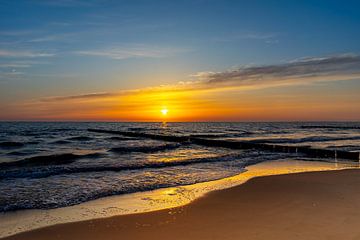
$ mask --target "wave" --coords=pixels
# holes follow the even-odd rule
[[[0,147],[8,148],[23,147],[24,145],[24,143],[19,142],[7,141],[3,141],[5,142],[0,142]]]
[[[3,141],[5,142],[0,142],[0,147],[3,148],[20,148],[25,146],[26,145],[35,145],[41,143],[38,141],[29,141],[25,143],[20,142],[8,141]]]
[[[259,158],[259,153],[249,151],[250,155],[237,154],[212,157],[189,159],[185,161],[174,162],[150,163],[146,166],[140,166],[141,168],[146,167],[151,168],[151,166],[158,167],[158,165],[175,167],[188,164],[205,163],[206,167],[210,167],[209,162],[218,162],[223,161],[225,169],[218,174],[212,174],[201,176],[190,175],[191,177],[187,177],[171,178],[171,173],[162,176],[167,176],[164,180],[156,179],[142,179],[144,181],[135,181],[130,183],[126,181],[131,181],[131,177],[129,178],[133,172],[126,172],[124,182],[118,180],[117,173],[108,179],[111,183],[107,185],[92,188],[92,185],[83,187],[75,186],[69,189],[63,189],[61,185],[53,190],[43,189],[42,179],[27,179],[32,183],[41,185],[35,187],[35,191],[17,194],[17,192],[12,192],[6,193],[0,201],[0,211],[4,212],[23,209],[48,209],[68,206],[107,196],[132,193],[135,192],[147,191],[161,188],[185,185],[228,177],[239,173],[245,171],[244,167],[263,161],[278,159],[277,155],[266,155],[264,160],[264,157]],[[175,172],[183,172],[182,168],[174,169]],[[99,174],[89,175],[88,179],[92,179],[92,176],[99,176]],[[195,169],[202,168],[194,165]],[[103,176],[112,174],[103,173]],[[13,182],[13,179],[9,179],[9,182]],[[60,176],[61,180],[64,177]],[[52,187],[51,180],[49,180]]]
[[[28,132],[26,131],[19,134],[19,135],[24,136],[35,137],[40,136],[43,134],[41,133],[37,133],[30,131],[32,132]]]
[[[325,147],[328,149],[337,149],[341,148],[342,150],[349,151],[355,151],[359,152],[360,150],[360,146],[358,145],[332,145]]]
[[[0,147],[10,148],[15,147],[23,147],[24,145],[24,143],[18,142],[13,142],[8,141],[4,142],[0,142]]]
[[[257,143],[295,143],[314,142],[320,142],[331,141],[350,140],[360,140],[360,136],[344,137],[338,137],[318,136],[312,136],[310,137],[301,138],[297,139],[287,138],[267,139],[261,139],[251,140],[248,142]]]
[[[131,127],[127,129],[129,130],[127,131],[141,131],[148,130],[150,129],[139,127]]]
[[[67,139],[67,140],[82,141],[89,141],[93,139],[93,138],[85,136],[75,136],[77,137],[72,137]]]
[[[168,144],[152,146],[142,146],[124,147],[115,147],[110,149],[110,151],[118,153],[130,153],[135,152],[148,153],[152,153],[162,151],[175,149],[183,145],[181,144],[178,143],[174,144]]]
[[[344,130],[348,129],[352,130],[350,129],[360,129],[360,126],[338,126],[322,125],[303,125],[305,126],[300,126],[300,128],[307,129],[311,129],[315,128],[322,129],[344,129]]]
[[[72,131],[77,129],[74,128],[54,128],[50,130],[59,132],[60,130],[60,132],[67,131]]]
[[[94,153],[90,154],[80,155],[69,153],[65,153],[63,154],[56,154],[52,155],[36,156],[32,157],[23,159],[18,161],[10,162],[4,162],[0,163],[0,168],[19,167],[31,167],[38,166],[55,165],[59,165],[68,164],[73,162],[78,159],[83,158],[96,157],[100,155],[99,153]]]
[[[187,159],[179,161],[155,162],[149,162],[126,165],[110,166],[83,166],[79,167],[75,166],[71,167],[55,167],[46,169],[42,168],[27,169],[0,171],[0,179],[13,178],[43,178],[52,176],[56,175],[71,174],[82,173],[111,171],[115,172],[124,171],[137,170],[148,169],[161,168],[181,166],[185,166],[193,164],[202,163],[206,163],[224,161],[231,161],[242,156],[238,154],[228,154],[219,156],[211,157],[197,158]]]
[[[123,141],[135,140],[139,140],[138,138],[126,137],[122,137],[115,136],[107,138],[107,140],[110,140]]]
[[[189,137],[193,137],[206,138],[220,138],[229,137],[229,134],[193,134],[189,135]]]
[[[5,155],[12,156],[24,156],[29,154],[30,153],[19,151],[11,151],[13,152],[9,152]]]
[[[72,142],[71,141],[63,140],[60,140],[56,141],[50,143],[52,144],[61,144],[59,145],[67,144],[71,144]]]
[[[243,167],[240,169],[234,170],[220,174],[216,176],[211,176],[205,179],[199,178],[188,178],[176,179],[162,182],[156,181],[151,181],[144,183],[131,184],[119,183],[112,187],[95,188],[95,189],[70,188],[71,193],[61,193],[61,191],[56,191],[48,193],[42,193],[41,190],[38,197],[37,192],[28,194],[24,196],[24,194],[4,196],[0,201],[0,212],[5,212],[28,209],[49,209],[70,206],[104,197],[123,194],[127,194],[137,192],[149,191],[162,188],[178,186],[219,179],[232,176],[240,173],[246,171]]]

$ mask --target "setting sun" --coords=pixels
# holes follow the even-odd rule
[[[168,111],[168,109],[166,108],[165,108],[161,109],[162,116],[163,114],[164,116],[167,115]]]

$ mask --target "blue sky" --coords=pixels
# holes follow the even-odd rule
[[[62,0],[54,1],[36,0],[12,1],[0,0],[0,99],[4,104],[21,100],[34,99],[51,96],[61,96],[135,89],[192,80],[200,72],[221,72],[241,66],[280,64],[304,57],[319,57],[343,54],[358,54],[360,50],[360,1],[270,1],[224,1],[206,0],[180,1],[158,1]]]

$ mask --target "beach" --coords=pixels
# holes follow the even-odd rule
[[[358,189],[360,182],[360,171],[356,169],[300,173],[261,177],[254,178],[241,185],[227,189],[211,192],[187,205],[175,208],[145,213],[117,216],[108,218],[56,225],[18,234],[4,239],[25,239],[29,240],[54,239],[360,239],[360,231],[357,227],[360,219],[360,193]]]
[[[140,0],[20,0],[0,1],[0,240],[293,240],[360,240],[360,44],[360,1],[282,1]]]

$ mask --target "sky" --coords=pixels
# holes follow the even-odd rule
[[[98,0],[0,0],[0,120],[33,121],[360,121],[360,1],[306,0],[301,1],[263,0],[240,1],[228,0],[126,1]]]

